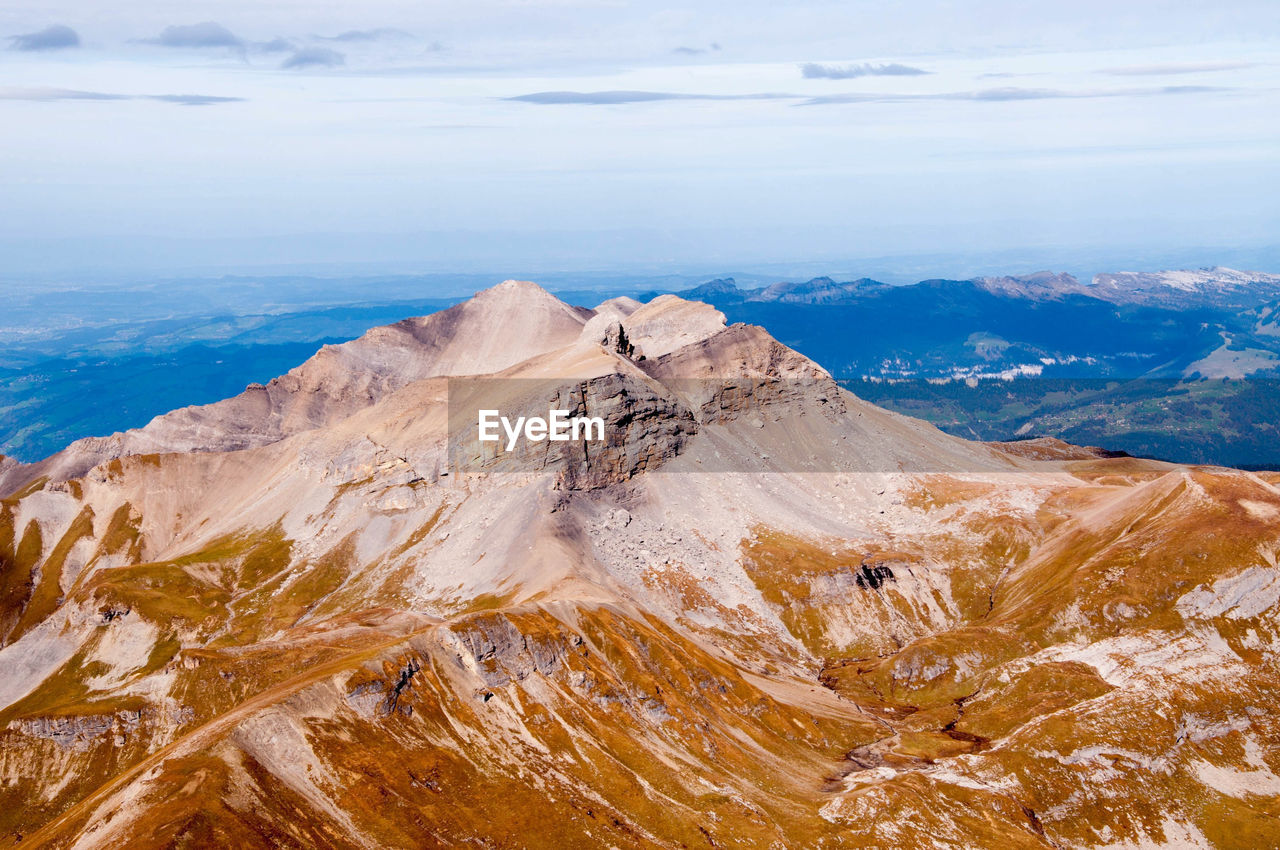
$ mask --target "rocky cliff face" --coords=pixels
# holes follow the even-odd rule
[[[669,297],[575,310],[529,284],[506,283],[448,312],[375,331],[233,401],[159,418],[145,429],[74,447],[39,466],[10,468],[0,507],[0,841],[5,846],[626,847],[1255,847],[1280,845],[1280,567],[1280,476],[1156,463],[1053,443],[1010,447],[968,443],[866,404],[758,328],[726,325],[715,309]],[[473,411],[488,404],[516,417],[560,409],[605,420],[605,441],[527,442],[501,454],[475,439]]]
[[[614,373],[576,382],[519,379],[467,380],[456,382],[451,392],[450,441],[450,468],[463,475],[509,473],[553,473],[559,484],[570,489],[595,489],[625,482],[645,470],[655,470],[677,456],[699,427],[692,413],[671,390],[638,374]],[[562,442],[521,440],[508,450],[506,432],[500,431],[496,442],[479,441],[477,427],[480,409],[501,410],[512,420],[549,415],[550,410],[564,411],[567,419],[600,419],[600,440],[581,439]]]

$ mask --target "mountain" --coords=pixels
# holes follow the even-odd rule
[[[741,289],[733,278],[718,278],[676,293],[684,299],[707,301],[718,305],[748,302],[765,303],[812,304],[851,303],[863,295],[885,289],[889,285],[866,278],[841,284],[826,276],[802,282],[780,282],[753,289]],[[656,297],[661,293],[650,292],[641,297],[648,298]]]
[[[1098,291],[1083,285],[1071,274],[1044,271],[1028,275],[1014,276],[984,277],[978,278],[973,281],[981,290],[997,295],[1019,298],[1040,299],[1054,301],[1070,296],[1100,297]]]
[[[1280,465],[1280,452],[1271,429],[1275,379],[1280,373],[1280,335],[1276,334],[1277,275],[1218,269],[1097,276],[1090,284],[1053,272],[888,286],[866,278],[842,283],[828,277],[743,289],[733,278],[719,278],[680,293],[682,298],[715,304],[731,321],[758,324],[876,402],[925,418],[953,433],[987,441],[1039,434],[1108,445],[1134,453],[1181,461],[1264,467]],[[0,346],[0,452],[34,461],[80,438],[140,426],[161,412],[224,398],[251,382],[268,382],[325,343],[349,341],[371,325],[393,320],[413,310],[438,310],[455,302],[419,301],[304,310],[285,314],[187,317],[51,331]],[[559,296],[572,303],[591,303],[603,296],[578,290]],[[14,321],[32,321],[38,305],[26,304]],[[1204,379],[1230,382],[1224,386],[1195,386]],[[1007,404],[994,404],[1006,388]]]
[[[500,369],[575,339],[589,310],[569,307],[540,289],[508,282],[462,304],[429,316],[380,327],[349,343],[325,346],[309,361],[264,385],[252,385],[236,397],[208,405],[188,407],[160,416],[144,427],[108,437],[81,439],[56,455],[25,470],[27,477],[49,475],[56,479],[78,476],[102,461],[127,455],[161,452],[222,451],[260,446],[346,417],[411,382],[424,377]]]
[[[1280,843],[1279,578],[1275,542],[1280,476],[1134,459],[1047,441],[1017,445],[972,443],[868,403],[838,386],[829,372],[753,325],[729,324],[715,307],[670,296],[574,309],[530,283],[506,282],[446,311],[373,330],[229,401],[169,413],[137,431],[79,443],[38,464],[0,466],[0,553],[0,842],[31,847],[409,847],[461,845],[547,847],[1259,847]],[[527,442],[505,452],[477,438],[478,410],[532,417],[560,407],[604,422],[602,441]]]
[[[978,278],[973,281],[986,291],[1012,297],[1051,300],[1057,300],[1070,296],[1085,296],[1117,304],[1153,306],[1253,308],[1280,295],[1280,276],[1257,272],[1239,271],[1222,266],[1202,269],[1167,271],[1147,273],[1129,272],[1095,274],[1090,285],[1081,284],[1073,275],[1045,271],[1029,275]]]
[[[1215,267],[1206,269],[1141,273],[1129,272],[1096,274],[1090,284],[1084,284],[1071,274],[1042,271],[1030,274],[980,277],[969,280],[931,280],[895,287],[867,278],[839,283],[829,277],[818,277],[805,282],[780,282],[756,289],[740,289],[732,278],[716,279],[676,294],[689,299],[725,303],[757,302],[805,304],[855,304],[890,290],[973,290],[1001,297],[1057,302],[1074,295],[1117,304],[1256,307],[1280,296],[1280,276]]]
[[[1094,289],[1100,297],[1119,302],[1155,302],[1197,304],[1211,303],[1219,305],[1251,308],[1280,296],[1280,275],[1239,271],[1222,267],[1204,269],[1140,273],[1128,272],[1095,275],[1093,281]]]
[[[688,300],[697,301],[732,303],[739,303],[746,300],[761,290],[744,290],[738,287],[736,281],[732,278],[718,278],[681,292],[680,296]],[[649,298],[656,297],[661,293],[653,293]]]
[[[952,434],[988,441],[1046,435],[1174,461],[1280,468],[1280,444],[1275,425],[1280,395],[1280,336],[1275,331],[1278,276],[1217,268],[1197,271],[1103,275],[1086,284],[1067,274],[1048,272],[967,280],[930,280],[898,287],[859,281],[835,285],[827,278],[723,296],[714,287],[699,295],[719,307],[730,320],[762,325],[786,344],[815,359],[856,392],[880,405],[930,421]]]
[[[766,302],[814,304],[845,303],[860,296],[885,289],[888,285],[867,278],[845,283],[838,283],[828,277],[820,277],[801,283],[775,283],[752,295],[749,300]]]

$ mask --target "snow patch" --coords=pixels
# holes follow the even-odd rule
[[[1182,596],[1176,603],[1176,608],[1183,617],[1205,619],[1222,616],[1232,619],[1246,619],[1255,617],[1272,608],[1280,601],[1280,569],[1254,566],[1235,576],[1219,579],[1209,589],[1202,585]]]
[[[1156,839],[1148,835],[1133,842],[1127,841],[1098,846],[1097,850],[1161,850],[1165,848],[1174,848],[1178,850],[1213,850],[1214,846],[1204,834],[1193,824],[1185,823],[1166,817],[1161,824],[1162,839]]]

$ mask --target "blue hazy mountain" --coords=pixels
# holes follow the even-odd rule
[[[865,279],[842,283],[826,278],[743,290],[731,280],[717,280],[677,294],[714,303],[730,320],[764,326],[781,341],[814,358],[859,395],[884,406],[929,420],[951,433],[996,441],[1044,435],[1148,456],[1249,467],[1280,467],[1280,393],[1280,276],[1218,268],[1184,272],[1103,274],[1086,285],[1069,275],[1044,272],[1029,276],[927,281],[895,287]]]

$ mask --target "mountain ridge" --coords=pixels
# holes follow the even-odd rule
[[[931,279],[908,284],[892,285],[864,277],[853,281],[839,282],[825,275],[802,282],[779,282],[756,288],[741,289],[733,278],[718,278],[676,293],[690,299],[725,299],[726,303],[748,302],[818,304],[830,303],[855,304],[863,295],[873,295],[888,289],[906,289],[925,286],[973,286],[990,293],[1030,299],[1057,299],[1074,295],[1119,303],[1151,303],[1173,298],[1189,303],[1197,300],[1256,305],[1262,301],[1280,296],[1280,275],[1237,270],[1224,267],[1211,267],[1192,271],[1096,273],[1086,285],[1069,273],[1044,271],[1020,275],[986,276],[963,280]],[[657,292],[650,292],[645,297],[656,297]]]
[[[81,475],[38,476],[0,500],[0,666],[13,673],[0,682],[0,843],[23,846],[419,846],[476,840],[532,846],[1105,847],[1119,842],[1230,846],[1231,835],[1270,841],[1280,798],[1280,718],[1264,709],[1280,691],[1271,645],[1280,634],[1274,521],[1280,517],[1280,477],[1113,457],[1060,444],[1009,447],[968,442],[870,404],[838,386],[827,371],[751,324],[728,324],[720,310],[673,297],[564,310],[531,284],[502,285],[445,319],[410,320],[425,339],[383,328],[355,349],[323,354],[360,370],[404,365],[381,350],[417,352],[408,368],[376,385],[332,370],[295,398],[300,425],[240,448],[210,428],[168,437],[220,448],[104,457]],[[491,451],[473,438],[472,404],[531,414],[560,402],[598,413],[607,423],[604,445]],[[315,410],[352,386],[380,388],[332,411]],[[471,339],[465,334],[488,323],[529,339]]]
[[[146,426],[106,437],[81,439],[59,453],[22,471],[29,480],[47,474],[55,480],[80,475],[101,461],[126,455],[178,451],[223,451],[262,445],[350,414],[408,382],[422,377],[471,371],[494,371],[543,351],[534,340],[553,347],[576,337],[585,321],[584,310],[567,306],[531,282],[506,281],[468,301],[434,314],[375,328],[351,342],[323,346],[311,359],[265,385],[253,384],[238,396],[210,404],[183,408],[155,418]],[[472,346],[486,339],[505,351],[477,350]],[[10,479],[0,478],[0,491]]]

